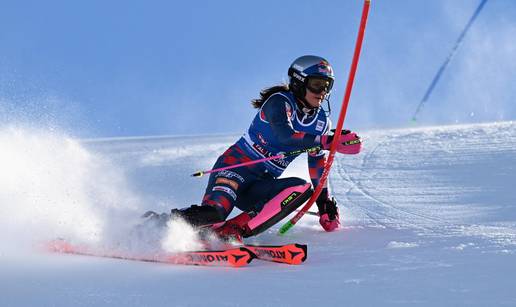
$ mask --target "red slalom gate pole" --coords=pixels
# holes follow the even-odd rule
[[[280,236],[284,234],[298,222],[310,208],[319,196],[325,184],[334,159],[339,138],[340,138],[344,121],[346,114],[357,69],[366,26],[369,9],[371,0],[364,0],[361,20],[350,71],[341,110],[337,124],[334,137],[330,149],[329,155],[322,175],[320,179],[319,183],[311,197],[302,209],[291,219],[280,228],[279,232]]]

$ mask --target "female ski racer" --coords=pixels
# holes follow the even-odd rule
[[[282,153],[300,150],[300,154],[217,172],[211,173],[205,193],[200,206],[196,205],[181,209],[172,209],[170,214],[160,214],[150,211],[143,216],[164,223],[172,217],[181,217],[195,227],[208,225],[221,237],[226,239],[247,237],[258,234],[278,222],[303,204],[313,193],[311,185],[301,178],[279,178],[288,165],[307,148],[319,147],[308,153],[308,166],[312,184],[316,187],[322,174],[326,160],[326,153],[333,139],[328,115],[322,106],[323,101],[328,100],[334,81],[333,69],[326,60],[317,56],[307,55],[297,58],[288,69],[289,84],[277,85],[263,90],[260,94],[260,98],[253,100],[252,104],[258,111],[249,128],[239,140],[228,148],[217,160],[213,169],[220,168],[276,155]],[[327,231],[332,231],[340,227],[339,212],[336,200],[331,197],[326,184],[316,202],[318,208],[320,225]],[[358,154],[361,149],[361,142],[356,133],[345,130],[340,137],[337,152],[344,154]],[[235,206],[244,212],[226,221],[226,219]]]

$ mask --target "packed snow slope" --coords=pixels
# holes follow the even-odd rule
[[[384,306],[472,306],[516,305],[516,122],[497,123],[363,132],[364,150],[357,156],[338,155],[330,176],[331,188],[339,203],[343,228],[333,233],[324,233],[313,216],[306,216],[284,237],[276,236],[277,227],[247,242],[270,244],[297,242],[309,244],[308,260],[300,267],[255,261],[242,269],[178,266],[45,253],[37,249],[37,243],[59,236],[94,242],[130,240],[127,235],[141,213],[149,209],[163,211],[200,202],[207,179],[188,177],[195,171],[210,168],[216,157],[239,136],[168,137],[88,140],[79,142],[57,134],[12,127],[0,129],[0,237],[4,243],[0,248],[0,306],[7,306]],[[186,229],[180,227],[167,237],[164,248],[188,249],[194,236]],[[300,157],[284,176],[308,177],[305,158]]]

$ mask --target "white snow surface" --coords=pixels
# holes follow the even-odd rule
[[[0,128],[0,254],[0,306],[313,306],[516,306],[516,122],[495,123],[362,132],[364,143],[362,154],[354,156],[337,155],[330,177],[330,185],[340,207],[343,228],[333,233],[323,232],[314,216],[305,216],[284,238],[276,235],[279,225],[256,237],[248,239],[248,243],[276,244],[297,242],[308,244],[308,259],[300,267],[257,261],[242,269],[170,265],[47,253],[40,250],[38,244],[57,237],[94,244],[106,244],[129,239],[128,234],[143,212],[150,209],[162,212],[200,202],[208,178],[193,178],[188,175],[198,170],[210,168],[219,154],[237,139],[238,135],[221,136],[132,138],[77,141],[55,132],[44,132],[16,127]],[[161,244],[166,249],[179,250],[195,246],[195,232],[177,224]],[[284,175],[308,178],[305,157],[299,157]]]

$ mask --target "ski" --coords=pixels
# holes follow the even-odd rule
[[[307,258],[307,245],[301,244],[289,244],[285,245],[270,246],[266,245],[243,245],[243,247],[251,251],[256,255],[257,259],[262,260],[288,264],[294,265],[298,265],[304,262]]]
[[[293,244],[275,245],[259,245],[247,244],[233,245],[229,244],[223,245],[223,248],[229,248],[238,246],[249,250],[254,253],[257,259],[260,260],[281,263],[293,265],[298,265],[303,263],[307,258],[307,245],[294,243]],[[209,242],[206,245],[209,250],[210,247]]]
[[[58,239],[48,243],[45,248],[48,251],[60,253],[129,260],[161,263],[191,265],[218,266],[224,266],[239,267],[247,265],[255,258],[260,260],[293,265],[298,265],[304,262],[307,258],[307,245],[301,244],[269,245],[253,245],[247,244],[236,246],[229,245],[217,250],[209,250],[174,253],[133,254],[122,251],[109,251],[102,249],[97,249],[84,245],[75,245],[63,239]]]
[[[161,253],[137,255],[120,251],[112,251],[96,250],[88,246],[76,245],[61,239],[57,239],[48,243],[46,247],[47,251],[70,254],[108,258],[138,261],[161,263],[187,265],[220,266],[241,267],[250,263],[256,256],[253,252],[245,247],[236,247],[228,249],[219,250],[197,251],[174,253]]]

